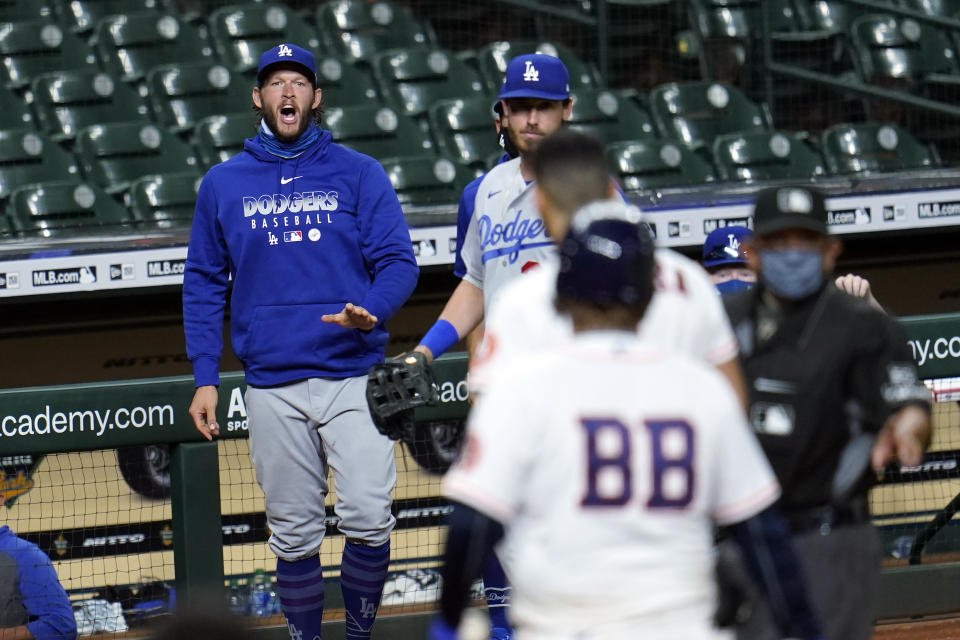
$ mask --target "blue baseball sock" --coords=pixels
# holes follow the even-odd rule
[[[484,563],[483,576],[484,594],[486,598],[491,627],[504,629],[512,632],[508,617],[511,588],[508,584],[504,571],[495,553],[489,553]]]
[[[346,627],[345,640],[368,640],[380,602],[389,562],[390,546],[389,542],[377,547],[348,543],[344,547],[341,569],[341,586],[346,612]]]
[[[321,565],[318,555],[296,561],[288,561],[277,558],[277,589],[282,611],[286,618],[291,638],[302,640],[319,640],[321,636],[321,627],[324,604],[324,585]]]

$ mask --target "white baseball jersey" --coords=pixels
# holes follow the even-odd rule
[[[466,272],[464,279],[483,290],[485,314],[504,285],[521,273],[556,254],[557,249],[547,234],[536,203],[534,183],[526,183],[520,172],[520,157],[492,168],[482,180],[476,193],[474,213],[468,227],[461,252]]]
[[[661,248],[655,252],[656,272],[655,293],[639,328],[641,338],[660,347],[685,353],[717,366],[737,356],[737,344],[716,288],[700,265],[675,251]],[[558,268],[557,259],[551,259],[505,287],[486,315],[484,339],[470,368],[469,381],[471,392],[480,392],[485,388],[503,363],[566,340],[572,333],[572,326],[568,318],[557,313],[553,306]]]
[[[590,332],[577,335],[562,346],[517,360],[491,385],[470,416],[464,453],[443,481],[444,494],[504,523],[513,557],[509,572],[514,591],[511,617],[527,637],[701,639],[721,637],[710,627],[714,603],[712,523],[729,524],[749,518],[777,500],[780,488],[729,384],[712,368],[683,354],[672,354],[643,343],[635,334],[624,332]]]

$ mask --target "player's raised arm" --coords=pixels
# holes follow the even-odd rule
[[[456,288],[445,306],[438,319],[414,350],[422,353],[431,361],[442,354],[480,324],[483,317],[483,290],[464,278]]]

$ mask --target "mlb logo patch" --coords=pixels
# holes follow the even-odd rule
[[[303,238],[303,232],[298,230],[296,231],[288,231],[284,232],[283,236],[284,242],[301,242]]]

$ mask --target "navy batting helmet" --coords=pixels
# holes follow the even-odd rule
[[[606,200],[589,204],[575,213],[569,232],[560,247],[560,268],[557,279],[557,298],[606,305],[619,305],[643,310],[653,294],[654,244],[649,228],[641,221],[639,210],[619,200]]]

